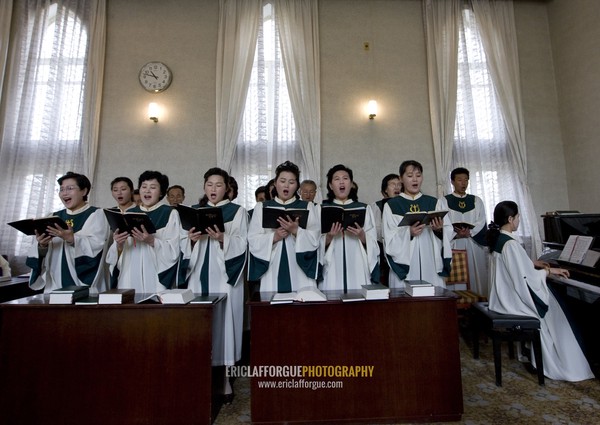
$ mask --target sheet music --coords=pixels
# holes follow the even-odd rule
[[[568,240],[559,258],[559,260],[567,261],[572,263],[581,264],[584,258],[594,239],[594,237],[590,236],[575,235],[571,235]]]

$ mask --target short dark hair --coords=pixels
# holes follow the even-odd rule
[[[142,186],[140,185],[145,181],[156,179],[160,185],[161,192],[159,200],[162,200],[166,194],[169,186],[169,179],[167,175],[165,175],[158,171],[147,170],[140,175],[138,181],[138,188]]]
[[[83,198],[84,202],[88,200],[88,196],[91,189],[91,183],[89,179],[85,175],[77,173],[70,171],[69,170],[66,174],[57,179],[58,184],[62,186],[62,182],[67,179],[74,179],[76,182],[80,190],[88,189]]]
[[[342,164],[337,164],[328,171],[327,176],[327,200],[332,201],[335,197],[333,190],[329,186],[332,181],[334,174],[339,171],[344,171],[348,173],[351,182],[355,184],[353,178],[353,173],[351,169]],[[351,189],[348,197],[354,201],[358,200],[357,190],[358,184],[355,189],[354,184]]]
[[[386,196],[386,191],[389,181],[395,179],[400,179],[400,175],[392,173],[387,175],[382,179],[381,186],[381,192],[383,196]]]
[[[267,194],[267,187],[265,186],[259,186],[255,191],[255,197],[262,193]]]
[[[132,192],[134,191],[134,185],[131,179],[127,177],[118,177],[114,179],[113,179],[110,185],[112,191],[113,186],[117,183],[121,182],[125,182]]]
[[[173,185],[167,189],[167,194],[173,189],[180,189],[182,191],[182,195],[186,196],[185,195],[185,188],[180,185]]]
[[[413,168],[418,169],[422,174],[423,170],[423,166],[418,161],[414,160],[409,160],[402,162],[399,168],[399,174],[401,178],[405,173],[408,167],[412,166]]]
[[[455,177],[460,174],[464,174],[467,175],[467,178],[470,178],[470,175],[469,170],[463,167],[459,167],[452,170],[450,177],[451,177],[451,181],[454,181]]]

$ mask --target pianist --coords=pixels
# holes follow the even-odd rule
[[[491,254],[491,290],[488,308],[499,313],[520,315],[536,317],[540,320],[542,352],[544,365],[544,373],[549,379],[571,381],[578,381],[595,378],[567,319],[556,299],[546,284],[546,278],[548,274],[568,277],[568,271],[558,268],[536,269],[524,250],[513,235],[519,225],[519,216],[517,204],[511,201],[503,201],[496,206],[494,212],[494,221],[490,223],[487,235],[488,246]],[[536,362],[533,355],[532,362]]]

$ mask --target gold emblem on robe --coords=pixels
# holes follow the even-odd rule
[[[66,223],[71,229],[74,225],[74,220],[72,219],[68,219],[64,221],[66,222]]]
[[[420,212],[420,208],[419,204],[411,204],[410,207],[410,212]]]
[[[465,209],[466,207],[466,202],[464,201],[459,201],[458,205],[460,209]]]

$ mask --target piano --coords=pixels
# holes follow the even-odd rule
[[[583,350],[597,378],[600,379],[600,340],[599,336],[600,322],[600,260],[593,267],[558,260],[564,246],[571,235],[594,236],[591,249],[595,251],[600,251],[600,214],[584,214],[572,211],[558,212],[543,214],[544,230],[544,252],[540,259],[545,261],[556,267],[561,267],[568,270],[570,274],[570,278],[561,278],[549,275],[548,283],[563,307],[567,316],[580,332],[580,338],[583,344]]]

